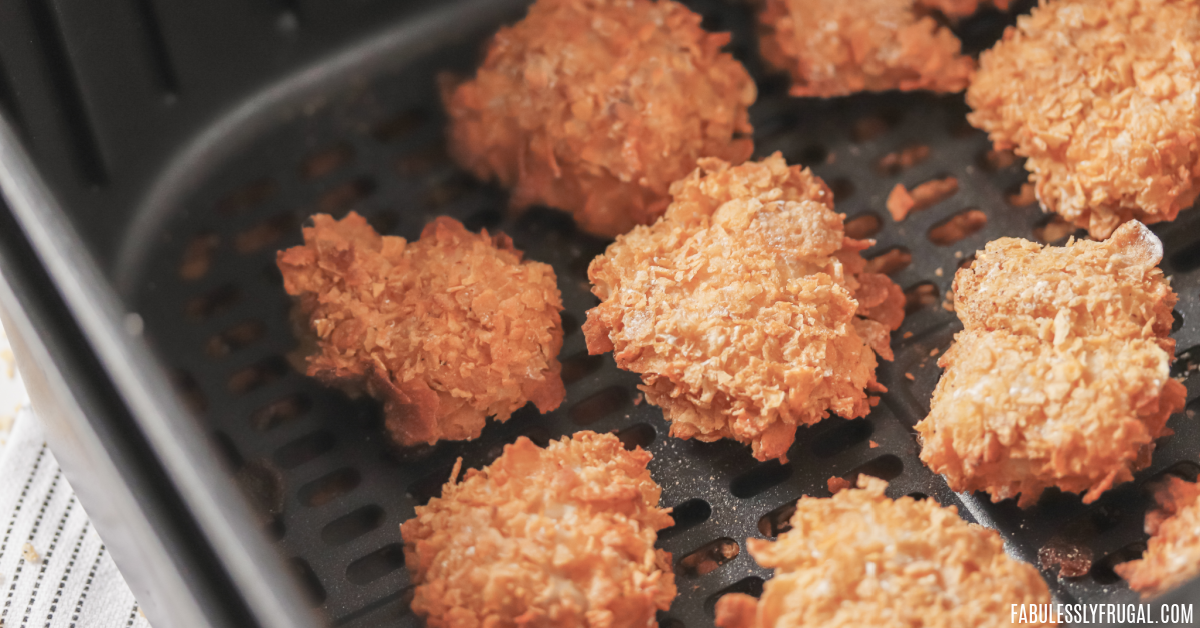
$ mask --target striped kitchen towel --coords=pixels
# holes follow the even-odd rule
[[[148,623],[45,443],[41,424],[30,408],[25,391],[13,370],[7,344],[0,329],[0,527],[0,628],[150,628]]]

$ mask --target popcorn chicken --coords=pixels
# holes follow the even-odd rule
[[[1132,479],[1132,473],[1148,465],[1157,438],[1168,433],[1167,417],[1183,408],[1186,389],[1168,374],[1175,343],[1169,337],[1176,297],[1157,265],[1163,253],[1159,241],[1145,226],[1133,221],[1119,228],[1106,243],[1071,241],[1064,247],[1046,247],[1011,237],[991,242],[970,267],[959,270],[954,282],[955,308],[965,328],[937,364],[946,369],[933,395],[930,415],[916,426],[922,441],[921,459],[956,491],[987,490],[995,501],[1019,495],[1020,506],[1033,505],[1047,486],[1083,493],[1087,504],[1116,484]]]
[[[768,63],[791,74],[793,83],[790,93],[794,96],[834,97],[862,91],[925,90],[940,92],[957,92],[966,88],[974,70],[974,60],[961,54],[961,43],[952,32],[927,15],[927,7],[914,0],[767,0],[759,19],[763,27],[760,43],[761,54]],[[956,13],[974,8],[976,1],[941,0],[930,4]]]
[[[755,84],[741,64],[721,49],[730,41],[729,33],[711,34],[700,28],[700,16],[672,0],[537,0],[524,20],[497,33],[475,78],[447,89],[445,100],[450,120],[449,149],[458,162],[481,179],[494,179],[512,189],[511,204],[518,209],[540,203],[572,213],[582,229],[603,236],[616,236],[639,224],[650,224],[668,205],[668,185],[693,170],[699,157],[717,157],[739,164],[753,153],[748,109],[757,96]]]
[[[943,507],[931,499],[917,500],[907,496],[893,501],[885,495],[886,481],[860,475],[857,488],[841,490],[830,498],[801,497],[791,521],[792,529],[780,535],[776,541],[748,538],[747,548],[760,565],[777,570],[758,600],[743,594],[728,594],[717,601],[716,625],[721,628],[859,628],[863,626],[922,626],[944,628],[1010,626],[1010,605],[1050,603],[1049,589],[1035,568],[1007,556],[998,532],[961,520],[955,507]]]
[[[845,418],[863,417],[871,406],[866,391],[884,391],[875,379],[876,355],[891,360],[890,333],[903,322],[904,293],[885,275],[865,272],[861,251],[872,243],[844,237],[843,216],[834,212],[832,194],[821,180],[777,155],[735,167],[715,159],[701,160],[701,168],[672,185],[673,204],[654,226],[642,226],[621,237],[589,266],[589,277],[602,304],[590,311],[583,329],[591,354],[613,351],[618,367],[641,374],[646,400],[662,408],[674,436],[710,441],[729,437],[752,445],[757,459],[784,458],[797,426],[814,423],[834,412]]]
[[[354,211],[340,221],[320,214],[313,217],[313,226],[304,229],[305,244],[280,252],[277,259],[287,293],[297,298],[303,325],[317,336],[317,353],[307,358],[307,374],[328,383],[365,391],[383,401],[386,427],[400,445],[476,438],[490,415],[505,422],[512,412],[531,401],[544,413],[558,407],[565,395],[557,357],[562,345],[561,298],[553,270],[544,263],[525,261],[507,236],[469,233],[458,221],[443,216],[426,226],[419,240],[410,243],[398,236],[381,236]]]
[[[652,456],[643,450],[626,451],[615,435],[581,432],[541,449],[522,436],[487,468],[468,471],[464,480],[455,481],[460,467],[456,466],[441,496],[416,509],[416,517],[401,525],[407,564],[416,587],[411,608],[433,628],[542,626],[547,627],[656,627],[655,611],[668,609],[676,594],[670,554],[654,548],[658,531],[674,524],[668,510],[658,507],[661,490],[645,468]]]
[[[1057,0],[1042,4],[1007,30],[1001,42],[981,56],[979,72],[966,94],[971,124],[988,132],[995,146],[1028,157],[1026,164],[1042,207],[1087,230],[1093,238],[1106,239],[1120,224],[1135,219],[1145,223],[1173,220],[1181,209],[1191,206],[1200,192],[1200,87],[1196,63],[1200,56],[1200,5],[1192,0]]]
[[[1165,485],[1159,487],[1156,496],[1160,506],[1146,515],[1145,532],[1150,535],[1146,551],[1141,559],[1116,565],[1113,570],[1128,582],[1131,589],[1141,592],[1144,599],[1163,594],[1188,581],[1200,573],[1200,484],[1185,481],[1171,475]]]

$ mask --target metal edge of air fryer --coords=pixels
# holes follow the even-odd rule
[[[46,276],[42,294],[56,293],[67,320],[77,326],[79,345],[76,354],[34,351],[34,364],[47,370],[48,385],[39,397],[52,421],[58,421],[48,436],[77,437],[88,448],[77,451],[62,449],[66,466],[74,465],[73,454],[99,456],[81,459],[73,474],[80,480],[80,502],[97,506],[109,496],[86,491],[91,487],[83,475],[108,472],[98,489],[112,489],[116,470],[128,484],[132,478],[150,482],[166,478],[183,511],[170,513],[192,525],[201,538],[175,539],[212,553],[229,582],[217,594],[201,601],[210,605],[243,605],[245,619],[265,628],[316,627],[316,618],[308,611],[278,555],[264,542],[237,487],[220,467],[211,445],[169,384],[160,365],[139,335],[126,330],[130,318],[29,158],[7,120],[0,117],[0,188],[14,221]],[[117,560],[144,588],[184,607],[160,608],[160,627],[199,626],[187,598],[219,582],[200,582],[198,565],[178,564],[175,557],[147,542],[144,564],[133,551]],[[122,439],[95,439],[93,427],[115,419],[98,404],[76,403],[70,395],[86,377],[102,379],[132,421]],[[146,457],[165,478],[131,476],[130,469],[119,469],[120,459],[102,462],[128,439],[144,439]],[[125,522],[121,516],[95,522],[100,533],[118,538],[125,532],[120,526],[150,527],[154,535],[171,534],[153,518],[135,510]],[[99,372],[82,373],[69,360],[92,357]],[[16,321],[24,343],[31,343],[35,327]],[[44,331],[59,342],[69,330],[61,327]],[[164,576],[168,559],[179,577]],[[77,379],[56,377],[56,373],[76,373]],[[14,317],[16,299],[10,299],[9,315]],[[153,574],[138,573],[139,567],[153,567]]]

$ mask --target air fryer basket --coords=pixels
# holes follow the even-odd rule
[[[442,71],[468,75],[479,59],[482,37],[513,11],[497,11],[492,24],[410,49],[410,60],[389,69],[365,52],[356,67],[354,28],[344,26],[345,55],[332,45],[309,54],[308,68],[316,73],[335,56],[354,80],[300,96],[259,91],[209,127],[197,123],[195,135],[237,139],[234,145],[139,181],[109,180],[94,134],[80,171],[98,176],[92,187],[141,189],[144,213],[122,223],[122,232],[87,238],[132,311],[140,314],[148,340],[260,512],[263,528],[302,583],[314,608],[334,626],[421,625],[407,609],[412,592],[397,526],[438,492],[457,456],[470,468],[485,465],[522,434],[540,444],[581,429],[616,432],[629,446],[640,445],[655,454],[650,470],[663,488],[663,504],[675,508],[676,525],[660,534],[660,545],[674,555],[680,595],[661,623],[672,628],[710,626],[715,599],[728,591],[758,593],[769,576],[745,551],[745,538],[776,536],[800,495],[828,496],[827,479],[867,473],[890,480],[889,495],[921,495],[958,508],[962,517],[1000,530],[1012,555],[1039,566],[1039,550],[1048,546],[1084,548],[1095,557],[1087,575],[1058,579],[1056,568],[1042,569],[1057,602],[1132,602],[1138,599],[1112,571],[1112,564],[1137,556],[1144,544],[1143,517],[1152,500],[1146,485],[1170,472],[1193,480],[1200,469],[1200,428],[1184,413],[1171,419],[1175,435],[1161,439],[1152,466],[1090,506],[1053,490],[1028,511],[978,495],[955,494],[920,462],[912,426],[924,416],[938,376],[937,358],[961,327],[947,304],[953,275],[986,242],[1004,236],[1066,238],[1035,205],[1014,205],[1026,174],[1020,161],[991,153],[986,135],[967,126],[962,97],[890,93],[821,101],[788,98],[786,77],[766,72],[757,57],[752,7],[733,0],[691,0],[709,29],[733,31],[732,50],[758,79],[760,97],[752,112],[758,158],[780,150],[790,162],[808,165],[834,188],[837,210],[878,243],[864,253],[906,290],[909,306],[905,325],[893,335],[896,359],[878,370],[889,391],[868,417],[849,421],[836,417],[799,431],[787,464],[757,463],[744,445],[673,440],[658,409],[640,401],[637,376],[618,370],[609,355],[589,356],[579,326],[596,300],[589,292],[585,269],[608,242],[580,233],[566,215],[541,207],[510,217],[503,190],[474,180],[447,160],[437,78]],[[565,341],[561,355],[568,399],[547,416],[525,407],[504,424],[491,423],[478,440],[401,450],[391,445],[381,431],[379,404],[324,388],[295,369],[289,357],[297,347],[274,253],[300,241],[300,228],[313,212],[343,215],[354,209],[382,232],[414,238],[433,216],[452,215],[474,230],[504,231],[530,258],[553,264],[563,294]],[[1200,357],[1200,231],[1200,215],[1185,211],[1176,223],[1153,226],[1166,245],[1163,266],[1180,296],[1174,334],[1179,348],[1175,374],[1188,377],[1191,352]],[[897,224],[883,208],[890,189],[955,176],[959,191]],[[1014,16],[989,11],[955,26],[970,51],[988,47]],[[301,5],[288,3],[275,27],[303,33],[310,23]],[[164,84],[189,97],[168,63],[154,70]],[[259,120],[227,135],[220,126],[231,118]],[[928,156],[911,165],[886,157],[904,150]],[[65,194],[75,215],[85,213],[86,194]],[[172,45],[161,33],[147,40],[162,53]],[[1198,386],[1188,380],[1190,416]],[[371,3],[345,10],[370,15]]]

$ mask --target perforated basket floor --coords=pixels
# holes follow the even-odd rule
[[[582,429],[612,432],[653,452],[652,474],[663,487],[663,504],[675,508],[676,526],[662,533],[660,545],[675,555],[680,593],[663,626],[711,626],[713,601],[724,591],[758,592],[769,575],[744,550],[745,538],[776,535],[800,495],[827,496],[826,479],[865,472],[891,480],[890,495],[920,494],[957,507],[965,518],[999,529],[1014,556],[1037,565],[1039,549],[1060,536],[1092,551],[1096,565],[1084,576],[1059,580],[1053,570],[1043,572],[1059,601],[1128,602],[1136,599],[1110,567],[1139,553],[1149,480],[1167,472],[1196,476],[1200,431],[1184,414],[1171,418],[1175,435],[1162,440],[1151,467],[1086,508],[1076,496],[1050,493],[1033,509],[953,493],[920,463],[912,426],[924,416],[939,373],[933,353],[945,351],[960,324],[943,305],[955,270],[988,241],[1003,236],[1064,239],[1070,231],[1015,198],[1026,175],[1019,161],[992,154],[985,135],[966,126],[962,97],[888,93],[824,101],[788,99],[785,79],[761,73],[748,7],[709,0],[692,2],[709,28],[735,31],[733,49],[759,79],[760,97],[752,112],[759,157],[780,149],[790,161],[809,165],[829,182],[855,234],[879,240],[866,254],[907,291],[909,316],[895,338],[896,361],[880,368],[880,380],[891,390],[869,417],[851,421],[834,418],[800,431],[786,465],[755,462],[744,445],[672,440],[657,408],[636,401],[638,377],[615,369],[611,356],[588,356],[579,326],[596,301],[587,288],[586,266],[608,243],[578,233],[566,216],[546,209],[506,218],[504,192],[472,180],[446,160],[435,76],[442,70],[469,71],[478,56],[479,42],[449,44],[397,76],[380,77],[357,93],[337,95],[307,115],[286,119],[220,170],[172,218],[142,270],[136,302],[150,340],[175,371],[182,388],[241,475],[266,481],[264,505],[282,498],[282,513],[265,526],[311,592],[312,602],[334,625],[420,625],[406,609],[410,591],[397,526],[440,489],[458,455],[470,466],[484,465],[521,434],[539,443]],[[555,266],[566,307],[562,358],[568,395],[561,409],[544,416],[526,407],[505,424],[491,424],[479,440],[398,453],[382,437],[378,405],[324,388],[292,369],[285,356],[297,346],[288,321],[289,302],[274,264],[275,250],[300,242],[300,224],[314,211],[342,215],[351,209],[366,215],[380,231],[414,238],[433,215],[453,215],[473,229],[503,230],[530,256]],[[1166,246],[1164,266],[1180,296],[1175,335],[1182,355],[1200,342],[1197,291],[1200,285],[1200,213],[1185,212],[1175,224],[1155,226]],[[956,176],[958,192],[896,224],[883,208],[887,194],[898,181],[907,185]],[[988,13],[957,26],[969,49],[986,48],[1011,17]],[[265,468],[277,469],[282,483],[277,495]],[[1177,372],[1188,374],[1187,360],[1179,360]],[[1188,381],[1189,400],[1200,390]]]

